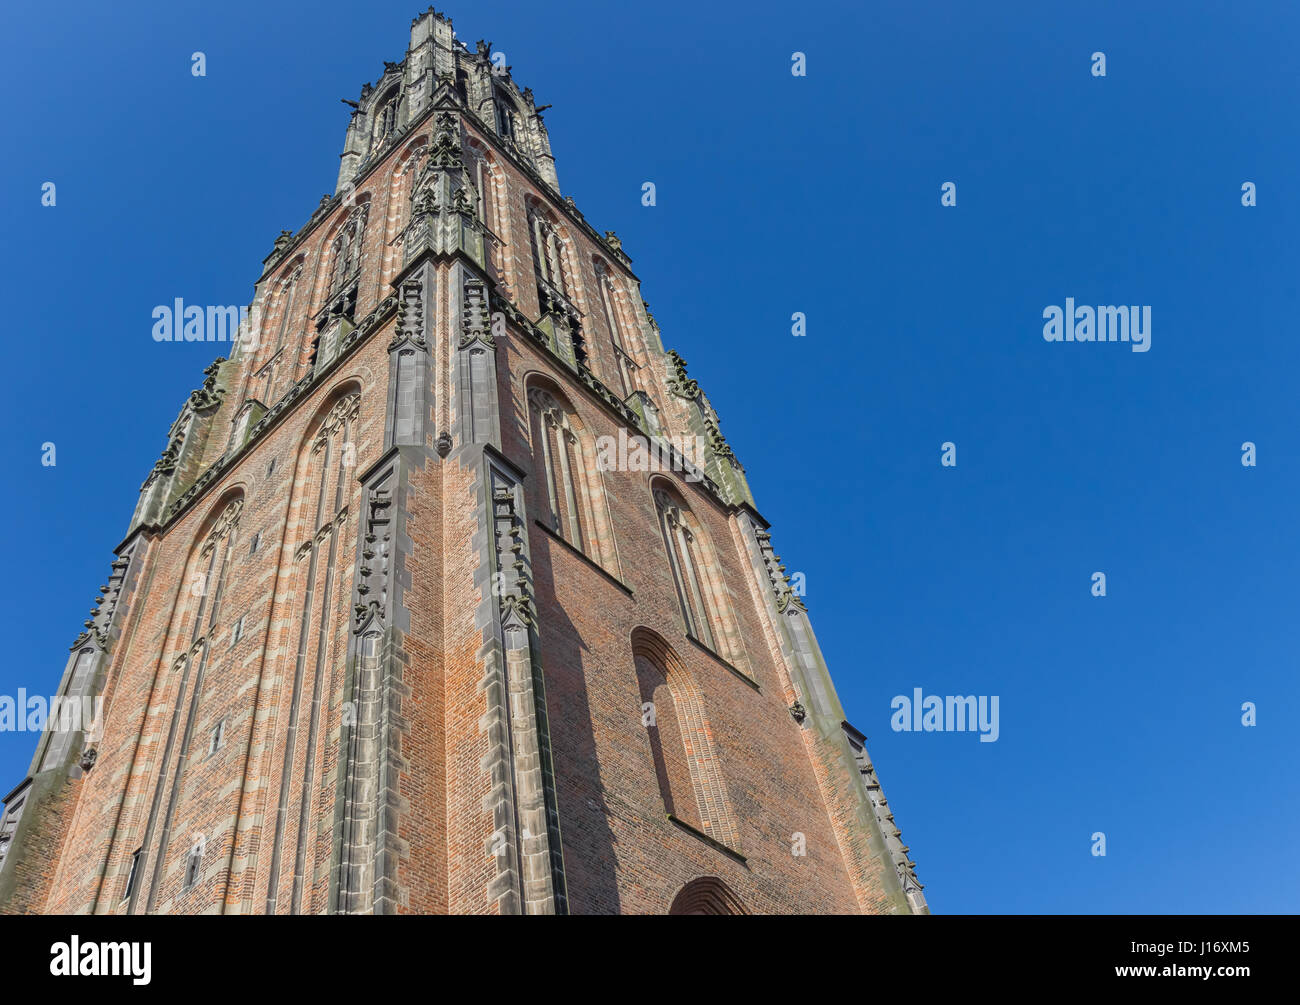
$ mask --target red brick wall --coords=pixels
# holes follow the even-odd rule
[[[525,396],[526,376],[540,371],[565,391],[590,437],[618,434],[618,420],[527,337],[514,332],[497,345],[503,453],[529,477],[529,537],[570,905],[572,912],[666,912],[677,890],[697,876],[720,876],[750,911],[844,912],[888,908],[865,839],[853,818],[852,779],[832,745],[799,728],[788,712],[792,694],[729,512],[701,487],[667,474],[695,516],[725,594],[746,679],[687,638],[646,472],[611,471],[603,476],[623,588],[531,520],[546,513],[539,465],[533,460]],[[300,401],[149,547],[108,676],[106,728],[97,765],[70,798],[66,839],[45,905],[14,904],[57,911],[118,911],[131,855],[143,839],[179,684],[171,665],[189,643],[184,588],[197,543],[227,498],[242,491],[244,503],[216,639],[206,670],[156,908],[177,913],[265,911],[303,589],[296,553],[310,532],[306,440],[343,387],[362,390],[355,474],[375,463],[383,449],[391,322],[372,335],[325,384]],[[402,696],[398,882],[411,912],[494,911],[484,892],[495,873],[485,757],[482,627],[475,624],[481,473],[472,458],[431,456],[411,477],[405,502],[410,542],[404,600],[410,615]],[[642,714],[631,636],[646,627],[666,639],[695,687],[726,794],[737,857],[667,819]],[[331,595],[330,651],[321,681],[322,709],[311,790],[303,911],[327,910],[342,694],[362,489],[353,477]],[[397,270],[388,243],[404,219],[405,181],[393,170],[426,129],[394,153],[358,190],[370,203],[357,320],[389,294],[379,280]],[[537,316],[524,199],[539,188],[498,156],[494,228],[509,246],[494,253],[489,273],[506,278],[524,315]],[[604,248],[571,222],[563,225],[593,372],[611,388],[619,384],[591,259],[605,258],[633,298],[636,282]],[[317,632],[312,627],[276,910],[289,907]],[[304,261],[296,331],[323,305],[325,250],[347,208],[339,208],[285,258]],[[434,353],[435,431],[450,428],[447,271],[439,273],[438,332]],[[662,364],[630,345],[649,364],[641,374],[672,432],[685,432],[686,407],[667,392]],[[204,455],[206,464],[221,456],[251,368],[247,366],[221,408]],[[190,891],[180,889],[184,858],[197,833],[206,837],[202,880]],[[209,729],[226,718],[222,750],[207,757]],[[143,907],[157,863],[152,856],[137,882]],[[229,647],[229,624],[244,615],[242,641]],[[304,374],[310,338],[291,348]],[[796,833],[805,836],[807,854],[792,855]],[[661,734],[666,743],[681,744],[674,727]],[[700,827],[701,809],[680,814]],[[247,553],[255,532],[262,536],[257,554]]]

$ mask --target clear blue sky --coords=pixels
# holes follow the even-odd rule
[[[449,9],[462,39],[491,39],[547,112],[561,185],[596,227],[620,234],[665,336],[711,395],[790,570],[806,573],[809,609],[851,721],[864,732],[936,912],[1291,912],[1300,907],[1297,866],[1297,501],[1300,497],[1300,345],[1297,341],[1298,10],[1288,3],[812,3],[466,3]],[[0,263],[7,290],[3,522],[11,630],[0,693],[52,690],[175,414],[212,355],[206,345],[158,345],[150,338],[153,305],[245,303],[277,232],[297,229],[334,184],[350,98],[403,53],[416,2],[231,3],[68,4],[8,10],[0,58],[7,107],[0,187],[5,223]],[[1044,342],[1041,311],[1065,301],[1151,305],[1152,349]],[[1000,696],[1000,738],[890,731],[890,698],[918,687],[928,693]],[[33,748],[30,734],[0,734],[0,789],[20,782]],[[942,182],[957,182],[958,207],[940,207]],[[958,444],[957,468],[939,466],[942,442]],[[192,51],[207,53],[207,78],[190,76]],[[1258,703],[1258,726],[1240,725],[1242,701]],[[792,312],[807,312],[808,337],[791,337]],[[807,52],[807,78],[789,74],[793,51]],[[40,207],[42,182],[57,183],[57,207]],[[1092,572],[1108,574],[1108,596],[1090,596]],[[1244,440],[1258,444],[1258,467],[1239,463]],[[642,182],[657,183],[658,206],[640,206]],[[57,443],[57,467],[40,466],[42,442]],[[1241,206],[1242,182],[1258,185],[1258,207]],[[1090,855],[1092,832],[1107,833],[1107,857]],[[1108,58],[1104,80],[1089,73],[1095,50]]]

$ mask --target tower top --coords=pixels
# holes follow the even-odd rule
[[[491,42],[479,40],[473,50],[456,37],[450,17],[430,7],[411,21],[409,46],[402,62],[384,62],[384,70],[376,82],[363,84],[358,100],[343,99],[353,110],[345,138],[336,193],[357,180],[423,119],[433,105],[433,96],[444,84],[453,98],[497,137],[502,147],[532,170],[558,197],[559,187],[547,132],[539,110],[530,88],[518,88],[502,52],[493,52]]]

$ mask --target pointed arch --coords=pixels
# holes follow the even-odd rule
[[[554,382],[540,375],[531,375],[525,379],[525,392],[535,469],[539,476],[536,480],[543,521],[557,534],[617,578],[619,566],[603,474],[597,462],[597,445],[571,402]]]
[[[495,124],[497,133],[504,139],[516,144],[521,151],[527,148],[523,126],[523,117],[517,104],[504,87],[498,85],[493,88]]]
[[[372,154],[381,149],[397,128],[400,97],[400,85],[395,82],[375,103],[372,114],[372,129],[370,149]]]
[[[262,321],[249,368],[249,380],[244,397],[254,399],[266,405],[273,404],[278,398],[286,371],[292,373],[292,366],[286,367],[286,345],[290,353],[301,344],[309,279],[304,275],[305,255],[299,254],[289,263],[281,268],[268,287],[262,312]]]
[[[577,274],[571,251],[572,242],[556,216],[538,197],[530,193],[524,197],[534,269],[540,291],[560,295],[570,306],[578,299]],[[539,302],[545,298],[539,295]]]
[[[278,671],[287,681],[286,697],[276,710],[276,726],[285,736],[283,757],[278,766],[279,796],[272,814],[273,826],[265,909],[268,914],[309,910],[313,850],[318,836],[310,826],[312,802],[320,797],[324,756],[324,720],[346,651],[347,606],[351,593],[347,542],[354,541],[352,503],[357,481],[362,396],[356,380],[347,380],[330,391],[308,426],[300,447],[281,558],[290,568],[282,575],[290,583],[285,652],[287,664]]]
[[[592,264],[597,282],[597,292],[602,316],[612,344],[623,397],[643,389],[639,373],[644,357],[644,351],[634,315],[630,319],[626,296],[621,279],[601,256],[592,256]]]
[[[477,197],[478,218],[494,235],[499,233],[498,207],[503,204],[501,189],[505,185],[501,170],[489,148],[471,136],[464,147],[470,155],[467,166]]]
[[[670,480],[655,476],[650,484],[662,536],[687,634],[747,674],[747,662],[736,619],[729,602],[724,580],[711,542],[705,530]]]
[[[653,714],[653,725],[647,724],[647,734],[661,795],[667,813],[728,847],[735,848],[738,842],[736,826],[720,760],[716,752],[702,694],[694,678],[665,639],[649,628],[639,626],[631,635],[632,650],[643,710]]]
[[[233,564],[239,524],[244,504],[244,489],[238,485],[221,494],[200,524],[185,564],[163,651],[169,685],[171,711],[143,840],[139,844],[146,856],[157,841],[143,913],[153,912],[166,889],[181,892],[188,888],[175,879],[176,870],[184,871],[183,862],[169,862],[170,840],[178,816],[194,723],[197,719],[214,636],[221,614],[229,567]],[[132,893],[129,911],[134,914],[139,891]]]
[[[347,214],[340,219],[327,243],[326,282],[326,300],[330,299],[342,293],[359,275],[370,203],[369,193],[357,197],[356,203]]]
[[[386,217],[382,251],[383,258],[380,281],[380,289],[387,289],[393,278],[401,269],[401,236],[410,219],[410,205],[416,177],[421,160],[421,155],[427,146],[428,134],[415,138],[404,147],[389,176]]]
[[[750,913],[732,889],[718,877],[697,877],[684,885],[674,898],[668,911],[669,915],[746,915]]]

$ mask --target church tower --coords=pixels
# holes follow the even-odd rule
[[[179,410],[56,693],[99,714],[43,731],[27,776],[6,796],[0,828],[0,910],[61,913],[926,913],[924,898],[860,733],[847,723],[811,627],[710,400],[663,337],[617,236],[597,230],[561,190],[541,108],[485,41],[467,47],[432,7],[411,23],[409,49],[351,104],[337,187],[298,230],[276,238],[231,357],[215,361]]]

